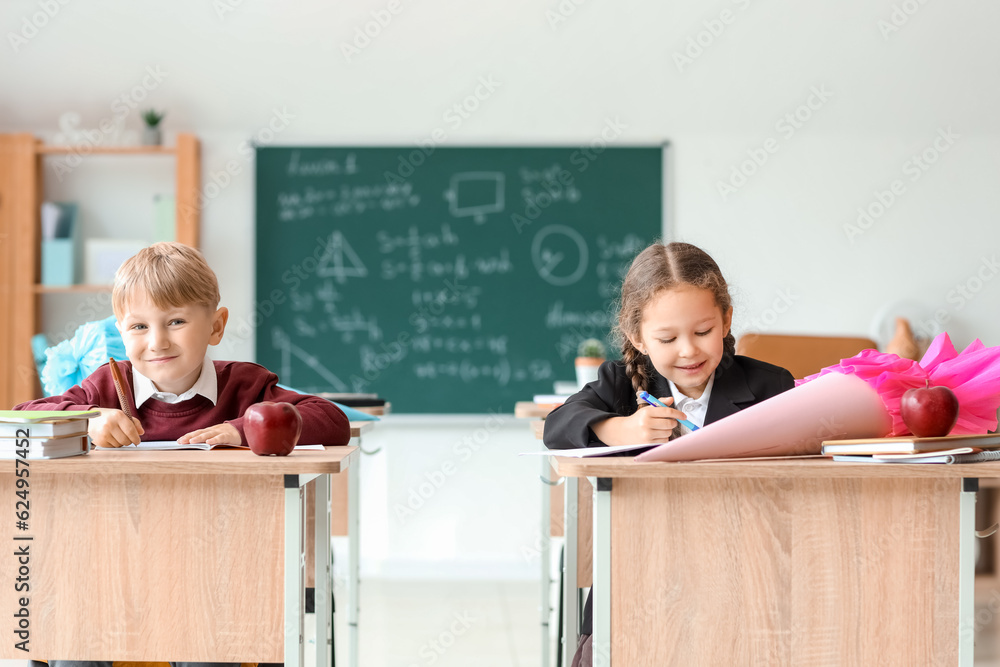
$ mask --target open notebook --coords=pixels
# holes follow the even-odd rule
[[[106,447],[96,447],[93,449],[104,450],[161,450],[194,449],[207,450],[217,448],[232,448],[249,449],[249,445],[238,445],[220,444],[212,445],[205,443],[196,443],[182,444],[176,441],[144,441],[138,445],[128,445],[120,448]],[[324,445],[316,445],[300,444],[295,447],[296,450],[324,450]]]

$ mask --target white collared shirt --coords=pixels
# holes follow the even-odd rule
[[[669,386],[674,399],[674,403],[673,407],[685,413],[689,421],[690,421],[700,428],[704,426],[708,406],[714,382],[714,372],[710,377],[701,396],[696,399],[687,396],[681,392],[673,382],[668,379]]]
[[[205,356],[201,373],[195,384],[188,390],[179,395],[157,390],[153,382],[137,371],[133,364],[132,371],[132,380],[136,409],[140,407],[150,398],[173,404],[188,400],[200,394],[216,405],[218,394],[218,379],[214,364],[211,359]]]

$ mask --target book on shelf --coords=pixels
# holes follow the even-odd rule
[[[968,447],[979,449],[1000,449],[1000,434],[984,434],[980,435],[968,435],[933,437],[920,437],[912,436],[847,440],[823,441],[822,450],[824,455],[865,455],[888,454],[912,454]]]
[[[0,459],[8,460],[17,459],[25,459],[30,460],[64,458],[88,453],[91,447],[90,438],[85,434],[65,437],[46,438],[24,437],[0,438]]]

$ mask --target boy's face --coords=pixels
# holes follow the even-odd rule
[[[722,312],[710,290],[683,285],[676,288],[661,291],[645,306],[639,337],[631,340],[634,346],[647,355],[658,372],[674,383],[681,392],[693,398],[700,397],[720,362],[724,352],[724,339],[730,330],[732,311]]]
[[[122,335],[129,360],[140,373],[151,380],[159,391],[180,394],[191,388],[199,378],[208,346],[217,344],[221,341],[228,316],[228,310],[222,307],[213,312],[209,307],[196,304],[162,309],[144,296],[136,296],[126,307],[117,325]]]

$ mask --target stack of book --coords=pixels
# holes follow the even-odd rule
[[[99,416],[99,412],[95,410],[70,412],[52,411],[0,411],[0,459],[51,459],[86,454],[90,451],[91,445],[87,432],[89,418]]]
[[[851,440],[823,441],[823,455],[832,456],[833,461],[879,463],[969,463],[1000,460],[1000,434],[986,434],[936,437],[919,437],[913,436]]]

